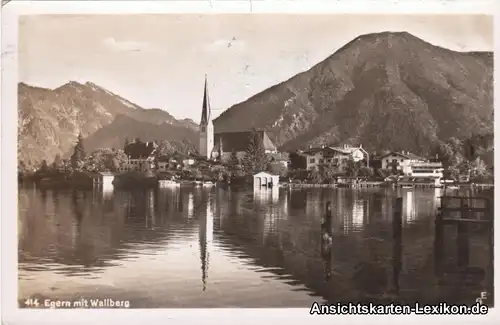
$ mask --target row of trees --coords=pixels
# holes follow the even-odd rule
[[[488,148],[488,140],[483,143],[479,142],[473,137],[464,141],[462,141],[454,137],[452,137],[445,142],[438,141],[434,147],[432,153],[436,158],[436,160],[442,162],[447,174],[445,177],[448,178],[457,179],[459,175],[468,175],[472,181],[485,181],[493,177],[493,167],[488,166],[483,157],[493,153],[493,148]]]
[[[361,162],[356,163],[349,160],[344,160],[332,165],[322,165],[312,171],[306,171],[306,162],[304,157],[296,153],[291,153],[286,158],[289,162],[289,169],[282,162],[283,157],[267,154],[264,147],[262,136],[254,129],[245,155],[241,160],[234,151],[228,163],[220,166],[224,173],[234,176],[245,176],[261,171],[266,171],[296,179],[300,179],[320,183],[328,182],[336,176],[347,176],[354,177],[365,176],[370,177],[374,176],[382,178],[399,173],[394,170],[374,169],[366,166]],[[437,142],[431,154],[434,159],[442,162],[447,172],[446,178],[456,178],[461,174],[470,175],[472,180],[480,181],[491,178],[493,174],[493,168],[488,166],[482,157],[490,150],[485,139],[480,138],[479,142],[461,141],[456,138],[451,138],[445,142]],[[132,145],[142,143],[139,138],[132,142],[126,140],[124,150],[116,149],[98,149],[87,155],[85,151],[82,135],[80,133],[70,159],[62,159],[60,155],[56,156],[52,164],[48,164],[45,160],[40,164],[39,172],[83,170],[90,171],[117,171],[127,160],[126,149]],[[156,143],[156,147],[154,151],[157,156],[167,156],[174,157],[179,154],[178,149],[168,141],[161,141]],[[24,170],[24,164],[20,162],[20,171]],[[195,153],[194,147],[187,152]]]
[[[108,148],[98,149],[94,151],[89,155],[86,154],[82,136],[80,133],[70,159],[62,159],[59,154],[55,156],[54,161],[50,164],[44,159],[37,170],[37,174],[68,173],[72,171],[91,171],[95,172],[100,171],[108,171],[113,172],[118,171],[121,166],[127,161],[127,157],[124,151],[119,149],[112,149]],[[19,170],[22,174],[28,172],[22,161],[19,164]]]

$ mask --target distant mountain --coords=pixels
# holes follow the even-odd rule
[[[51,163],[57,154],[68,158],[80,132],[84,136],[86,149],[89,152],[96,148],[108,146],[122,148],[124,143],[118,141],[130,138],[141,137],[144,141],[148,140],[148,135],[155,136],[157,140],[170,140],[181,143],[197,140],[197,125],[191,120],[177,120],[166,112],[160,109],[145,109],[101,87],[90,82],[83,84],[72,81],[54,90],[30,86],[20,82],[18,88],[18,111],[19,115],[18,124],[18,158],[28,166],[33,166],[38,164],[44,159]],[[99,130],[99,138],[93,136]]]
[[[369,150],[376,150],[385,148],[408,150],[418,154],[426,154],[434,143],[453,137],[464,139],[477,132],[485,133],[493,132],[493,54],[488,52],[477,52],[461,53],[435,46],[405,32],[398,33],[385,32],[359,36],[313,67],[242,102],[231,107],[214,121],[216,131],[231,131],[255,127],[267,130],[271,138],[281,149],[290,150],[323,143],[342,143],[361,144]]]
[[[199,136],[191,128],[179,125],[172,124],[164,122],[163,124],[155,124],[139,121],[131,117],[120,114],[116,116],[112,123],[100,129],[85,139],[84,144],[85,148],[89,148],[93,149],[100,148],[122,148],[126,140],[133,140],[137,138],[145,142],[159,140],[168,140],[169,144],[176,149],[183,152],[192,151],[197,148]]]

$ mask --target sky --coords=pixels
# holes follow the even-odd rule
[[[200,121],[204,79],[207,73],[213,115],[217,116],[226,109],[277,83],[284,81],[322,61],[348,42],[362,34],[386,31],[406,31],[433,44],[459,51],[493,51],[493,16],[475,15],[358,15],[240,14],[157,14],[131,15],[42,15],[22,16],[19,21],[19,81],[35,86],[55,88],[69,81],[93,82],[145,108],[162,108],[177,118],[192,118],[196,123]]]

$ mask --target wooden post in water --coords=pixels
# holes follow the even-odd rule
[[[434,260],[435,276],[441,276],[443,271],[442,266],[443,258],[444,242],[443,238],[444,234],[444,225],[443,221],[444,217],[443,203],[446,202],[442,196],[441,201],[441,206],[438,210],[435,220],[435,226],[434,249]]]
[[[332,212],[331,203],[332,202],[328,201],[325,206],[325,213],[321,225],[321,253],[324,263],[324,271],[325,281],[329,281],[331,274],[331,253],[332,239],[333,241],[332,234],[332,222],[331,224],[332,216]]]
[[[332,220],[332,212],[331,201],[327,201],[325,207],[325,212],[322,223],[322,230],[325,231],[327,231],[329,235],[330,234],[332,230],[331,228],[332,228],[331,222]]]
[[[394,200],[393,205],[393,216],[392,220],[393,232],[393,282],[395,293],[399,293],[399,277],[402,265],[402,220],[403,200],[400,196]]]
[[[459,221],[457,224],[457,263],[459,267],[464,267],[468,266],[469,262],[469,237],[467,223]],[[460,198],[461,205],[461,219],[469,219],[469,207],[468,202],[464,202],[466,198]]]

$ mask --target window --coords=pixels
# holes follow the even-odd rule
[[[201,126],[201,132],[206,132],[206,127],[205,126]]]
[[[330,158],[326,160],[328,161],[326,162],[331,163],[332,159],[331,160]]]
[[[320,163],[324,163],[324,159],[319,159],[319,163],[322,164]]]
[[[309,162],[311,163],[315,163],[315,158],[311,158]]]

